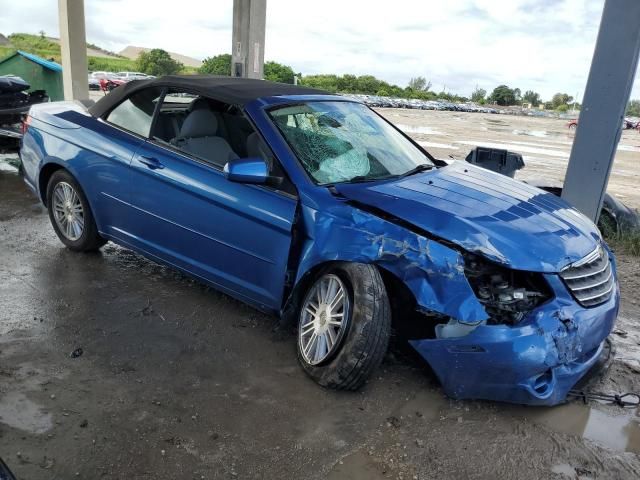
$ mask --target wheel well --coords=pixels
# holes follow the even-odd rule
[[[374,265],[379,270],[385,286],[391,307],[392,319],[392,326],[395,336],[405,339],[412,338],[433,338],[435,334],[435,324],[439,322],[430,316],[418,311],[416,298],[403,281],[393,273],[378,265]],[[298,307],[307,288],[322,272],[334,265],[343,262],[335,261],[327,261],[311,268],[295,286],[287,301],[282,313],[282,323],[286,325],[294,325]]]
[[[418,307],[417,301],[413,293],[400,278],[390,271],[382,267],[377,266],[381,274],[389,300],[392,314],[392,321],[393,341],[401,343],[406,340],[413,339],[435,338],[435,325],[442,322],[441,316],[435,313],[428,313],[420,311]]]
[[[55,163],[48,163],[41,169],[38,181],[38,189],[42,202],[46,207],[47,197],[47,186],[51,177],[55,171],[60,170],[65,168]]]
[[[281,314],[281,325],[288,326],[295,325],[295,321],[299,305],[305,292],[310,284],[318,277],[319,273],[340,262],[336,261],[329,261],[314,266],[306,272],[294,287],[286,301]]]

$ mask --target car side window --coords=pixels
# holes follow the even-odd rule
[[[149,135],[153,118],[153,114],[162,92],[162,88],[152,87],[134,93],[116,107],[107,115],[106,120],[115,125],[136,134],[146,137]]]
[[[168,89],[162,101],[150,136],[155,142],[176,150],[205,162],[221,171],[228,161],[240,158],[258,157],[263,159],[267,165],[271,176],[283,179],[276,189],[291,194],[296,194],[295,188],[265,142],[249,121],[240,108],[202,95],[197,95],[177,89]]]

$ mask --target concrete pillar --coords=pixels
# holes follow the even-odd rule
[[[266,12],[266,0],[234,0],[233,9],[232,56],[231,76],[262,79],[264,72],[264,55]]]
[[[59,11],[60,39],[63,73],[64,100],[85,100],[89,98],[88,87],[88,68],[86,50],[86,42],[84,8],[84,0],[58,0]]]
[[[640,0],[606,0],[584,98],[564,184],[562,197],[595,222],[598,218],[621,132],[621,127],[636,72],[640,50]]]

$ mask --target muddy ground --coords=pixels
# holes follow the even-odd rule
[[[631,479],[640,478],[640,420],[638,410],[577,402],[551,409],[446,399],[432,374],[418,361],[399,352],[389,354],[376,377],[359,393],[325,391],[308,379],[297,365],[293,335],[273,332],[274,320],[169,269],[161,267],[125,249],[109,244],[96,254],[75,254],[63,248],[53,233],[46,214],[12,168],[0,159],[0,455],[21,479],[117,478],[138,479],[176,478],[355,479],[517,478],[522,479]],[[614,339],[619,355],[608,377],[593,388],[610,392],[640,391],[640,266],[637,258],[618,257],[624,303]]]

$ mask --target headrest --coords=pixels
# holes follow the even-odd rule
[[[249,157],[259,157],[264,156],[264,152],[262,142],[262,140],[257,132],[253,132],[247,137],[246,144],[247,153]]]
[[[190,112],[201,109],[208,109],[210,108],[208,100],[204,98],[200,97],[199,97],[192,101],[188,109],[189,113]]]
[[[180,130],[179,138],[191,138],[200,137],[215,136],[218,130],[218,120],[215,114],[211,111],[207,109],[197,109],[188,114]]]

